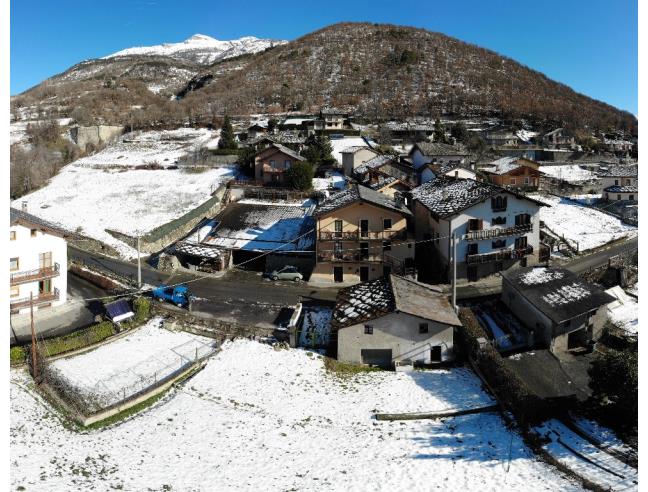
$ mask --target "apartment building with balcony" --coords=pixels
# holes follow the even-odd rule
[[[412,216],[404,202],[361,185],[356,184],[350,188],[330,197],[319,205],[314,212],[316,223],[316,262],[311,281],[344,283],[350,284],[372,280],[391,273],[404,274],[413,274],[414,258],[414,243],[408,240],[407,220]]]
[[[65,303],[67,299],[67,251],[66,232],[55,226],[24,211],[10,208],[10,219],[9,244],[8,248],[10,264],[10,314],[24,314],[30,311],[30,293],[35,310],[58,306]]]
[[[255,180],[265,186],[273,186],[282,187],[286,186],[285,173],[296,161],[305,161],[305,159],[297,153],[289,148],[277,143],[273,143],[258,152],[255,157]]]
[[[454,234],[457,240],[457,277],[473,281],[496,272],[519,266],[538,264],[540,242],[539,233],[539,207],[545,204],[510,190],[489,183],[466,179],[438,178],[412,190],[412,205],[417,240],[429,241],[422,244],[426,257],[420,256],[419,260],[435,262],[436,271],[449,281],[452,274],[452,242],[450,238]]]

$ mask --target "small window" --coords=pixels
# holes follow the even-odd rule
[[[20,293],[19,286],[12,286],[10,291],[10,295],[12,298],[17,297],[18,297]]]
[[[383,241],[383,251],[391,251],[391,241]]]
[[[428,323],[419,323],[419,334],[425,334],[429,332],[429,328]]]
[[[510,178],[510,184],[512,185],[516,185],[516,178]]]
[[[30,230],[31,236],[32,237],[36,237],[37,233],[37,229],[32,229]]]
[[[498,249],[506,247],[506,239],[499,239],[492,241],[492,249]]]
[[[614,181],[615,186],[616,185],[619,185],[619,180],[618,179]]]
[[[525,176],[524,183],[528,185],[529,183],[530,185],[530,178],[527,176],[526,178]]]
[[[15,240],[16,238],[16,231],[10,231],[10,240]]]
[[[19,258],[17,257],[10,259],[10,269],[11,271],[15,271],[19,269]]]
[[[285,160],[284,165],[285,169],[289,169],[291,165],[291,161],[289,160]]]
[[[392,219],[390,218],[387,218],[383,219],[383,228],[384,230],[388,230],[392,228]]]
[[[617,200],[621,200],[622,198],[622,197],[619,193],[617,196]]]
[[[629,195],[629,200],[634,201],[634,195],[632,194]]]
[[[274,160],[270,160],[270,167],[274,169],[276,166],[276,164]]]
[[[626,185],[631,185],[631,181],[630,179],[626,179]]]
[[[364,333],[368,335],[372,335],[373,333],[373,326],[371,325],[365,325],[364,328]]]

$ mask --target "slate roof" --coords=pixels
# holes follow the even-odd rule
[[[353,186],[331,196],[318,205],[314,212],[313,216],[320,216],[357,202],[365,202],[380,207],[395,211],[405,215],[411,215],[411,213],[404,204],[397,204],[393,199],[386,195],[359,184]]]
[[[534,267],[527,267],[501,273],[503,278],[535,307],[552,321],[558,324],[598,308],[611,302],[615,299],[596,285],[583,281],[575,274],[568,270],[560,268]]]
[[[472,206],[500,193],[513,193],[490,183],[468,179],[457,179],[444,176],[440,176],[412,190],[412,197],[423,205],[437,217],[446,218],[456,214]],[[525,197],[523,197],[537,203],[542,203]]]
[[[576,389],[570,381],[561,367],[560,361],[548,350],[536,350],[519,354],[502,359],[506,366],[510,369],[523,381],[532,393],[541,398],[546,399],[571,398],[576,396]]]
[[[388,155],[377,155],[377,156],[367,161],[360,166],[356,167],[354,171],[355,174],[363,174],[370,169],[376,169],[386,164],[394,159],[394,156]]]
[[[520,159],[517,157],[503,157],[494,161],[490,164],[489,168],[484,168],[483,171],[493,174],[502,175],[512,171],[522,166],[516,162]]]
[[[411,148],[410,155],[417,147],[423,155],[428,157],[439,156],[450,156],[454,155],[461,156],[465,156],[470,155],[468,151],[462,147],[454,146],[442,143],[426,142],[418,142]]]
[[[11,207],[10,210],[10,225],[21,224],[27,227],[36,228],[50,234],[57,235],[61,237],[77,237],[79,236],[53,223],[47,221],[31,214]]]
[[[204,258],[210,258],[214,259],[219,258],[223,255],[223,251],[219,248],[202,244],[199,244],[187,241],[178,241],[173,247],[173,251]]]
[[[638,166],[611,166],[607,169],[600,169],[598,173],[599,177],[638,177]]]
[[[451,326],[462,326],[447,297],[438,288],[398,276],[391,275],[371,281],[362,283],[340,290],[337,295],[335,308],[332,318],[331,327],[333,331],[349,326],[375,319],[394,312],[401,312]]]
[[[285,154],[290,156],[297,160],[301,161],[305,161],[305,158],[300,155],[291,149],[285,146],[278,143],[273,143],[272,145],[259,151],[256,155],[266,152],[269,148],[275,148]]]
[[[464,169],[468,171],[474,172],[472,170],[461,165],[461,163],[457,161],[450,161],[439,164],[434,164],[430,163],[424,166],[421,166],[416,172],[421,173],[425,168],[429,168],[436,174],[440,175],[444,175],[456,169]]]
[[[616,193],[637,193],[638,191],[638,187],[636,186],[627,186],[613,185],[615,186],[611,186],[604,189],[605,192]]]
[[[261,135],[254,139],[247,141],[251,145],[255,145],[265,140],[275,143],[284,144],[304,144],[306,141],[306,137],[302,135],[298,132],[292,131],[282,131],[277,133],[269,134],[265,134]]]

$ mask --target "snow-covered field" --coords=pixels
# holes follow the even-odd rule
[[[546,166],[540,166],[539,171],[550,177],[570,183],[579,183],[591,181],[597,179],[596,173],[586,169],[581,168],[578,164],[570,164],[568,165]]]
[[[578,243],[581,252],[601,246],[611,241],[623,238],[629,238],[637,235],[637,228],[623,223],[619,219],[594,209],[583,206],[570,200],[549,195],[536,194],[529,196],[550,205],[550,207],[540,207],[540,219],[553,231],[558,235],[562,235],[573,244]]]
[[[191,173],[180,169],[169,170],[96,169],[75,163],[65,167],[44,187],[13,202],[12,206],[20,208],[23,201],[27,202],[30,213],[61,226],[109,245],[126,258],[136,257],[136,250],[105,231],[110,229],[129,235],[143,234],[183,215],[209,199],[212,193],[223,183],[235,175],[237,169],[232,166],[209,169],[201,173]]]
[[[151,386],[156,382],[187,366],[197,359],[207,356],[215,350],[211,340],[181,331],[171,331],[163,328],[162,318],[153,318],[147,324],[122,338],[110,343],[105,344],[94,350],[77,355],[56,360],[50,366],[56,378],[75,390],[80,400],[84,402],[90,411],[96,411],[118,402]]]
[[[119,140],[96,153],[75,161],[74,165],[86,167],[119,167],[134,168],[153,164],[165,167],[177,165],[179,159],[192,151],[202,147],[213,147],[214,143],[218,141],[219,132],[206,129],[181,128],[173,130],[169,130],[129,133],[122,136]]]
[[[388,372],[365,373],[352,379],[341,379],[328,375],[316,355],[300,350],[278,350],[249,340],[224,344],[223,351],[210,360],[205,369],[149,409],[120,424],[98,431],[76,433],[65,428],[45,403],[28,386],[28,375],[22,370],[11,370],[11,490],[21,486],[29,490],[110,490],[115,487],[130,491],[151,490],[422,490],[579,490],[578,485],[561,476],[556,470],[536,460],[517,434],[509,431],[497,414],[478,414],[436,421],[380,422],[370,418],[374,412],[437,410],[451,408],[469,408],[491,403],[475,376],[464,368],[405,374]]]

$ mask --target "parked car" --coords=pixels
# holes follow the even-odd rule
[[[303,280],[303,275],[299,272],[297,268],[293,266],[287,265],[280,269],[272,271],[269,276],[273,281],[280,280],[291,280],[297,282]]]
[[[179,285],[174,287],[170,286],[162,285],[152,290],[152,297],[162,302],[166,301],[174,304],[180,307],[187,307],[192,299],[186,285]]]

